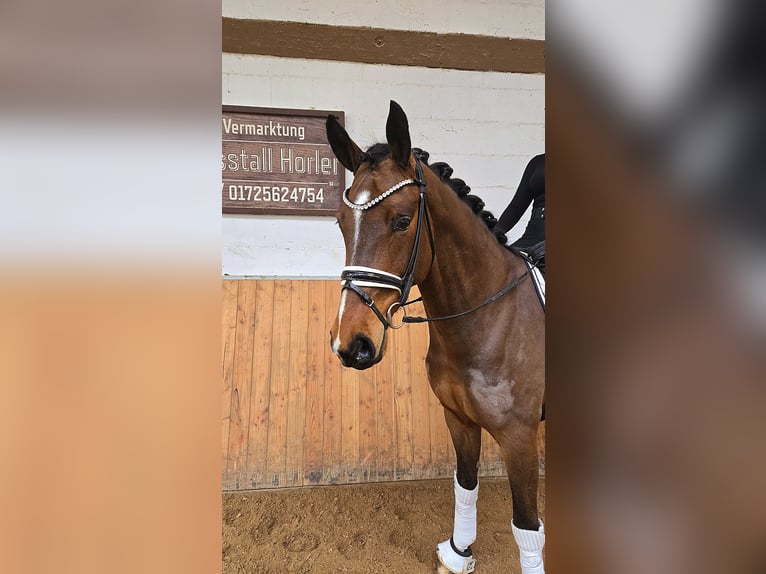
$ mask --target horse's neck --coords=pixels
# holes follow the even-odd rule
[[[445,187],[434,175],[435,183],[429,182],[429,188],[441,187],[428,198],[429,210],[432,219],[435,255],[430,273],[419,286],[429,316],[448,315],[467,310],[482,302],[505,286],[515,271],[517,257],[508,252],[486,228],[486,224],[467,207],[450,188]]]

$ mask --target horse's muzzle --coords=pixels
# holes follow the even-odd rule
[[[346,349],[338,348],[337,354],[341,360],[342,364],[347,367],[351,367],[360,370],[368,369],[381,360],[382,353],[378,354],[372,341],[366,336],[362,334],[357,334]]]

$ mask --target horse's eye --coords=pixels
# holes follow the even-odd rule
[[[403,231],[408,229],[412,219],[408,216],[398,216],[394,221],[392,227],[394,231]]]

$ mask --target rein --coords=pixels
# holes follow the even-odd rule
[[[414,277],[418,259],[424,219],[427,227],[431,251],[431,266],[435,257],[433,236],[426,203],[426,184],[420,159],[416,155],[416,179],[406,179],[396,184],[377,197],[363,204],[355,204],[348,199],[346,190],[343,195],[343,200],[351,209],[364,210],[371,208],[396,191],[408,185],[417,184],[419,188],[419,207],[414,244],[406,270],[401,277],[394,274],[373,268],[361,266],[348,266],[343,268],[341,275],[342,290],[349,289],[358,295],[366,305],[370,307],[384,326],[384,338],[387,328],[399,329],[406,323],[420,323],[454,319],[470,314],[496,301],[508,293],[531,273],[529,269],[482,303],[468,310],[450,315],[438,317],[427,317],[407,316],[405,307],[422,300],[422,297],[407,301],[411,289],[414,283]],[[385,315],[379,310],[374,301],[362,287],[372,287],[396,290],[400,295],[399,300],[391,304]],[[401,323],[397,325],[393,323],[393,314],[400,309],[405,313]]]
[[[530,274],[531,269],[528,269],[527,271],[515,279],[492,296],[480,304],[468,310],[454,314],[438,317],[422,317],[405,315],[402,319],[402,323],[399,326],[389,325],[393,328],[399,328],[406,323],[420,323],[447,320],[459,318],[474,312],[496,301],[516,287],[524,278]],[[403,307],[417,302],[422,301],[422,296],[405,303],[400,306]],[[536,267],[538,263],[533,263],[532,268]]]

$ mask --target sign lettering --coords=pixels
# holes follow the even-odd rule
[[[338,208],[341,195],[345,186],[345,170],[335,157],[326,139],[325,122],[328,114],[332,113],[343,123],[344,115],[341,111],[291,110],[224,106],[222,117],[222,213],[322,215],[334,215]]]

